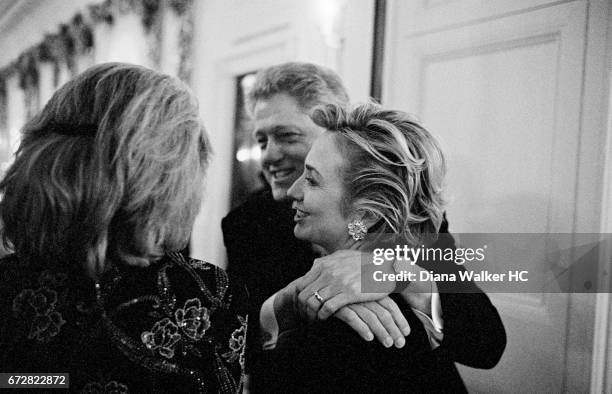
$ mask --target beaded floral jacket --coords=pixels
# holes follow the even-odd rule
[[[97,284],[81,275],[69,272],[56,265],[22,262],[13,254],[0,260],[0,372],[68,373],[71,392],[101,393],[156,392],[238,392],[242,390],[247,319],[246,290],[230,283],[224,271],[212,265],[173,253],[145,268],[112,268]]]

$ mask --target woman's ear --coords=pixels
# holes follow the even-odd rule
[[[379,222],[380,218],[379,216],[370,212],[368,212],[360,211],[350,216],[351,222],[357,220],[361,221],[365,226],[368,230],[368,231],[373,227]]]

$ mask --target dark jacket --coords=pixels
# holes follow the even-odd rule
[[[245,334],[247,322],[246,291],[230,283],[224,271],[212,265],[191,259],[185,259],[176,252],[145,268],[114,267],[100,281],[100,291],[96,292],[94,282],[75,270],[70,270],[54,262],[24,262],[13,255],[0,259],[0,372],[70,373],[70,392],[212,392],[235,392],[242,383]]]
[[[440,292],[444,325],[444,338],[441,345],[433,352],[422,346],[426,338],[422,326],[409,309],[402,305],[413,330],[402,350],[385,349],[377,343],[365,343],[346,326],[333,318],[316,326],[308,327],[271,353],[261,353],[258,341],[259,325],[259,310],[266,299],[309,270],[316,256],[308,243],[296,239],[293,235],[293,211],[288,203],[275,202],[268,190],[253,195],[243,204],[234,210],[223,220],[222,225],[228,256],[228,272],[242,278],[247,285],[250,296],[250,321],[247,356],[247,364],[251,373],[252,388],[256,390],[275,386],[274,382],[284,382],[296,390],[295,381],[314,391],[350,390],[352,381],[357,387],[374,389],[382,384],[378,379],[370,386],[365,385],[365,376],[374,377],[358,369],[343,368],[344,373],[320,375],[310,367],[324,366],[323,371],[336,371],[344,363],[362,365],[369,353],[379,365],[389,365],[395,372],[396,380],[413,382],[412,390],[437,391],[465,389],[453,363],[458,362],[477,368],[492,368],[499,360],[506,344],[505,331],[498,313],[485,294],[473,285],[473,293],[465,294],[449,293],[450,289],[441,287]],[[439,240],[446,247],[454,247],[454,239],[448,234]],[[405,392],[406,388],[387,385],[385,391]],[[448,232],[448,224],[444,221],[440,232]],[[339,381],[347,372],[351,378]],[[313,382],[313,387],[308,386],[302,379]],[[437,271],[439,266],[423,267]],[[432,386],[431,382],[443,383]]]

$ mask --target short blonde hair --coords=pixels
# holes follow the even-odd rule
[[[330,105],[318,108],[313,113],[314,122],[331,132],[345,160],[342,172],[344,183],[344,213],[362,212],[379,221],[370,231],[379,235],[394,234],[405,242],[416,244],[437,233],[443,219],[444,201],[442,193],[445,170],[445,160],[439,144],[432,134],[420,125],[407,113],[397,110],[387,110],[374,103],[365,103],[347,111],[342,106]]]
[[[179,250],[187,244],[193,221],[200,205],[203,177],[209,154],[209,143],[199,115],[197,103],[191,91],[179,80],[139,66],[116,63],[107,63],[90,68],[58,90],[40,113],[23,127],[23,137],[14,161],[0,184],[0,214],[3,224],[3,241],[22,258],[84,265],[90,275],[95,276],[105,270],[108,261],[120,261],[130,265],[146,265],[168,250]]]

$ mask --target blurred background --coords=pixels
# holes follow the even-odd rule
[[[293,60],[314,62],[334,68],[344,80],[354,101],[362,101],[372,96],[386,105],[412,112],[440,137],[448,157],[449,220],[451,233],[486,232],[511,233],[612,233],[612,129],[610,119],[610,75],[612,50],[610,0],[115,0],[0,0],[0,173],[6,169],[19,142],[22,123],[40,109],[56,89],[73,76],[96,62],[118,61],[137,63],[180,77],[194,88],[215,152],[208,176],[205,199],[194,229],[190,249],[193,256],[224,266],[226,260],[219,220],[250,192],[262,186],[257,165],[260,153],[253,140],[242,100],[257,70],[276,63]],[[472,392],[612,392],[612,301],[609,293],[544,294],[492,294],[508,330],[508,348],[499,365],[491,371],[460,370]],[[609,250],[603,250],[599,269],[601,281],[609,283],[612,261]]]

